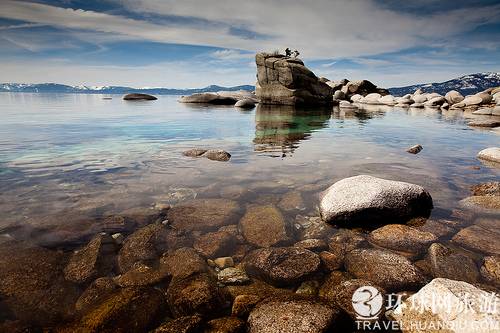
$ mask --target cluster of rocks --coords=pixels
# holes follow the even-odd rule
[[[244,90],[239,91],[221,91],[213,93],[209,92],[205,93],[198,93],[188,96],[183,96],[179,98],[179,102],[184,103],[211,104],[218,105],[233,105],[240,108],[253,108],[260,101],[253,92],[248,91]]]
[[[210,150],[199,148],[194,148],[183,152],[184,157],[185,156],[192,157],[203,157],[216,161],[229,161],[231,157],[231,154],[223,150],[219,149],[210,149]]]
[[[418,108],[467,109],[475,110],[473,113],[477,115],[495,115],[500,116],[500,87],[495,88],[491,88],[473,95],[463,96],[458,92],[454,90],[450,91],[443,96],[437,93],[425,93],[420,89],[416,90],[413,94],[407,94],[400,97],[391,95],[383,90],[378,92],[364,93],[358,93],[347,95],[342,90],[338,91],[334,94],[334,99],[338,101],[341,107],[348,107],[355,108],[357,104],[383,105],[392,106]],[[484,108],[477,110],[480,107]],[[341,89],[345,89],[345,86]]]
[[[445,220],[426,219],[433,204],[429,192],[419,185],[362,175],[337,181],[323,193],[319,203],[321,216],[297,216],[294,224],[290,222],[303,205],[300,195],[285,194],[279,203],[241,206],[238,202],[227,199],[191,199],[165,208],[160,220],[152,218],[127,236],[99,232],[84,246],[71,253],[49,249],[11,239],[0,243],[0,331],[27,331],[41,328],[63,332],[109,332],[113,331],[158,332],[326,332],[336,329],[349,332],[357,315],[352,306],[352,293],[361,286],[372,286],[382,292],[417,292],[413,297],[434,292],[445,295],[465,289],[478,297],[492,288],[500,286],[500,253],[497,222],[494,217],[474,219],[463,210]],[[486,202],[490,210],[500,211],[500,182],[490,182],[473,187],[473,203],[481,208]],[[445,315],[416,314],[406,300],[397,308],[384,314],[389,318],[408,320],[414,316],[427,320],[448,320]],[[500,321],[498,313],[467,317],[459,312],[453,320]],[[370,226],[364,232],[352,227],[360,225]],[[349,227],[345,229],[332,228],[331,224]],[[465,218],[474,223],[464,228]],[[449,244],[443,240],[452,238]]]

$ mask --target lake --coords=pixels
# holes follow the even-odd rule
[[[460,110],[410,109],[382,106],[368,106],[355,110],[340,109],[336,107],[301,109],[279,106],[259,106],[247,111],[228,106],[214,106],[177,103],[178,96],[161,96],[155,101],[128,102],[114,95],[0,93],[0,233],[0,243],[12,238],[67,253],[82,246],[100,231],[128,235],[147,222],[129,223],[125,220],[103,226],[103,218],[121,216],[145,216],[192,199],[214,198],[236,201],[241,209],[272,204],[280,208],[287,223],[293,225],[305,217],[317,217],[318,194],[342,178],[363,174],[418,184],[426,188],[432,195],[435,207],[430,215],[433,220],[455,218],[460,200],[470,196],[472,185],[500,179],[500,169],[483,164],[475,157],[480,150],[500,144],[499,132],[468,127],[466,122],[479,117]],[[182,152],[192,148],[210,148],[227,150],[232,156],[228,163],[184,156]],[[408,154],[405,149],[420,143],[424,149],[418,154]],[[300,199],[297,204],[288,205],[282,199],[298,194]],[[464,214],[464,224],[473,222]],[[191,234],[196,239],[201,233]]]

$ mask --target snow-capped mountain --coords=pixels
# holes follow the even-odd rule
[[[409,93],[413,93],[417,89],[421,89],[425,92],[436,92],[443,95],[447,93],[448,91],[453,90],[459,91],[462,95],[474,94],[488,88],[500,86],[500,73],[492,72],[471,74],[447,81],[439,83],[434,83],[420,84],[402,87],[389,88],[390,94],[397,96],[402,96]]]
[[[38,93],[76,93],[99,94],[123,94],[135,92],[162,95],[185,95],[203,92],[232,91],[243,90],[255,90],[254,86],[249,85],[245,85],[230,87],[225,87],[213,85],[204,88],[192,89],[187,89],[153,88],[148,87],[144,88],[136,88],[117,86],[74,86],[52,83],[33,84],[15,83],[0,83],[0,92],[15,92]]]

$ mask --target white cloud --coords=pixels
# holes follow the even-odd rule
[[[146,21],[90,11],[67,9],[42,4],[8,0],[1,0],[0,5],[0,17],[8,18],[75,29],[84,29],[122,35],[131,38],[160,42],[210,46],[251,51],[282,49],[289,47],[300,50],[304,57],[320,59],[369,55],[393,51],[426,44],[437,40],[441,42],[459,33],[497,19],[500,14],[500,5],[478,8],[471,10],[447,10],[445,16],[442,12],[419,16],[396,12],[382,8],[372,1],[320,0],[305,2],[301,0],[203,0],[121,0],[129,9],[139,12],[197,18],[211,21],[218,24],[159,24]],[[266,38],[248,38],[231,34],[230,27],[247,30]]]

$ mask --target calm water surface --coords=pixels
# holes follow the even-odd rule
[[[243,204],[277,200],[290,191],[303,191],[307,207],[301,214],[315,215],[317,201],[316,194],[339,179],[361,173],[420,184],[431,192],[435,203],[434,216],[444,215],[458,205],[458,201],[469,195],[471,185],[500,178],[500,170],[483,165],[475,157],[478,151],[500,143],[500,136],[492,131],[472,129],[465,124],[472,115],[461,111],[448,111],[383,107],[376,106],[365,110],[344,111],[337,108],[300,110],[286,107],[260,106],[253,110],[243,111],[230,107],[178,104],[176,96],[161,96],[157,101],[127,102],[116,96],[105,100],[102,95],[49,94],[21,94],[1,93],[0,101],[0,230],[31,229],[25,237],[34,237],[37,229],[72,221],[66,217],[97,216],[115,214],[135,208],[147,208],[159,203],[174,203],[196,197],[223,197],[240,200]],[[227,163],[183,157],[182,151],[195,147],[225,149],[233,155]],[[406,153],[406,148],[418,143],[425,148],[418,156]],[[246,195],[240,196],[243,188]]]

